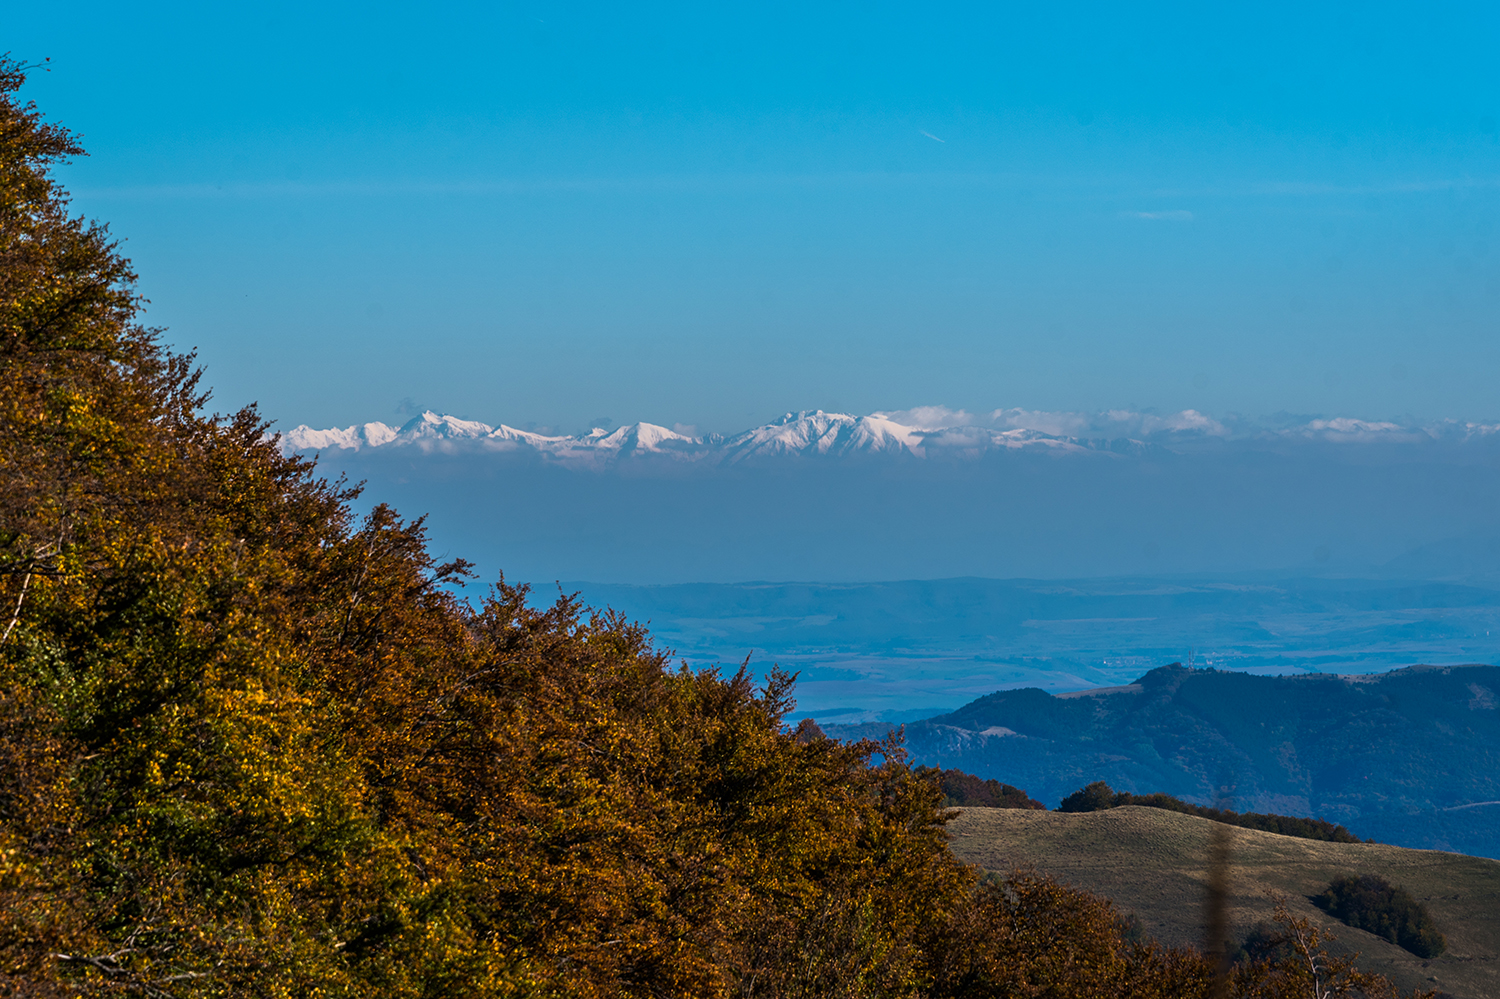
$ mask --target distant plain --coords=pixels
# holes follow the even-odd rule
[[[612,607],[649,624],[657,641],[694,665],[736,666],[746,658],[762,673],[775,662],[800,673],[797,710],[826,722],[905,721],[926,718],[997,690],[1034,686],[1053,693],[1129,683],[1152,668],[1174,661],[1263,674],[1380,672],[1417,663],[1444,665],[1500,661],[1500,580],[1485,576],[1433,581],[1372,576],[1336,578],[1267,574],[1066,580],[1001,580],[970,578],[874,583],[764,583],[639,586],[582,582],[559,584],[594,605]]]

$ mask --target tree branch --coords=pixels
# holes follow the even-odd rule
[[[18,622],[24,600],[28,591],[32,573],[28,572],[25,576],[12,616],[4,632],[0,637],[0,644],[4,643],[8,638]]]

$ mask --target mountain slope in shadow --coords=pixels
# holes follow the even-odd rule
[[[1356,834],[1388,843],[1500,857],[1500,667],[1481,665],[1450,667],[1415,666],[1379,675],[1260,676],[1172,665],[1152,670],[1129,685],[1054,695],[1034,688],[996,692],[947,714],[904,726],[908,749],[919,763],[953,768],[1016,785],[1049,805],[1094,779],[1133,793],[1163,792],[1206,805],[1228,798],[1236,810],[1319,817],[1343,824]],[[879,734],[889,725],[825,725],[829,736],[847,738]]]

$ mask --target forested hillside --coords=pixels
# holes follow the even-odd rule
[[[1101,779],[1120,792],[1171,794],[1204,805],[1221,805],[1226,791],[1234,809],[1324,818],[1360,836],[1400,845],[1500,857],[1500,709],[1500,666],[1414,667],[1362,678],[1316,675],[1265,677],[1217,670],[1191,670],[1176,664],[1152,670],[1130,686],[1054,696],[1035,689],[1002,691],[972,702],[957,711],[904,727],[908,747],[918,761],[1013,783],[1052,805],[1080,787]],[[831,736],[880,735],[884,726],[830,726]]]
[[[432,558],[420,523],[379,505],[364,519],[350,512],[357,491],[282,453],[256,410],[209,416],[194,363],[141,324],[131,269],[104,227],[75,216],[49,170],[82,149],[16,97],[25,69],[0,62],[0,652],[0,994],[182,996],[1207,996],[1219,981],[1241,995],[1289,995],[1308,984],[1304,963],[1245,963],[1231,972],[1195,951],[1127,940],[1108,902],[1028,875],[985,884],[949,851],[940,780],[911,770],[898,746],[795,737],[785,724],[793,681],[779,671],[758,691],[745,674],[675,669],[638,626],[565,597],[538,611],[519,587],[465,588],[467,565]]]

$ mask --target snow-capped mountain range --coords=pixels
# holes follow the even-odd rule
[[[735,434],[692,436],[644,421],[610,431],[598,428],[581,435],[555,436],[427,412],[397,427],[378,422],[321,430],[302,425],[280,435],[284,450],[300,452],[402,448],[449,451],[530,452],[545,460],[578,467],[600,467],[628,457],[657,456],[687,462],[733,464],[753,459],[879,455],[921,459],[943,456],[966,458],[997,451],[1137,455],[1161,448],[1172,450],[1213,439],[1310,440],[1351,443],[1372,442],[1406,443],[1497,437],[1500,426],[1450,421],[1423,426],[1343,418],[1224,423],[1190,409],[1168,416],[1120,411],[1092,414],[1000,410],[978,416],[940,407],[858,416],[820,411],[788,413],[773,422]]]
[[[1078,438],[1023,428],[1001,429],[974,426],[922,427],[901,424],[882,414],[858,416],[820,411],[789,413],[776,421],[730,436],[716,435],[690,436],[644,421],[610,431],[597,428],[584,435],[553,436],[426,412],[397,428],[377,422],[324,431],[300,425],[281,436],[283,448],[298,452],[415,446],[426,450],[476,447],[491,451],[531,451],[547,459],[571,465],[597,465],[632,456],[663,456],[684,461],[732,464],[752,459],[803,456],[894,455],[922,459],[938,451],[959,456],[1001,449],[1028,449],[1085,451],[1138,449],[1148,446],[1144,441]]]

